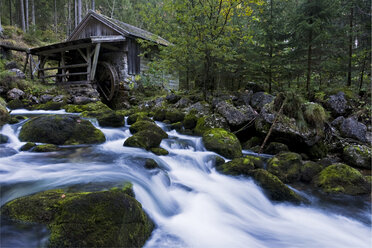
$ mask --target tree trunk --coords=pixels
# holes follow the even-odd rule
[[[353,34],[352,36],[353,28],[353,7],[351,7],[350,12],[349,29],[350,27],[349,34],[349,48],[348,65],[348,69],[347,82],[347,86],[351,86],[351,81],[352,63],[352,52]]]
[[[57,5],[56,0],[54,0],[54,25],[56,35],[58,30],[57,29]]]
[[[113,3],[111,12],[111,16],[109,17],[113,18],[114,11],[115,7],[115,0],[113,0]]]
[[[71,0],[68,0],[68,19],[67,23],[68,21],[67,26],[67,36],[69,36],[71,32]]]
[[[273,15],[273,0],[270,0],[270,39],[269,62],[269,92],[271,95],[272,89],[272,67],[273,49],[273,33],[272,35],[273,29],[272,25]]]
[[[9,21],[10,25],[13,25],[12,14],[12,0],[9,0]]]
[[[35,17],[35,0],[32,0],[32,4],[31,2],[32,6],[32,24],[34,27],[34,29],[36,24]]]
[[[20,9],[21,21],[20,19],[21,23],[21,26],[23,31],[26,32],[25,19],[24,5],[23,0],[21,0],[19,1],[20,5]]]
[[[310,85],[311,75],[312,57],[312,32],[310,29],[308,40],[308,46],[307,63],[307,73],[306,90],[309,95],[310,93]]]
[[[82,19],[82,0],[78,0],[78,23],[80,23]]]
[[[3,10],[2,4],[2,0],[0,0],[0,35],[2,31],[1,17],[2,19],[2,8]]]
[[[25,18],[26,30],[28,33],[29,29],[29,1],[27,0],[25,0]]]
[[[94,12],[95,10],[95,0],[92,0],[92,7],[91,7]]]
[[[360,80],[359,89],[359,93],[362,89],[363,83],[364,73],[366,61],[366,59],[364,59],[363,62],[361,71]]]
[[[77,26],[78,22],[78,17],[77,19],[78,14],[77,7],[77,0],[75,0],[74,3],[74,16],[75,28]]]

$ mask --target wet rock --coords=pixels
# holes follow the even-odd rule
[[[270,142],[270,144],[264,149],[264,153],[268,154],[272,154],[273,155],[277,154],[281,152],[289,152],[288,146],[282,143],[276,142]]]
[[[0,147],[0,158],[4,157],[8,157],[16,154],[18,152],[15,149],[7,147]]]
[[[16,99],[9,101],[7,105],[7,107],[13,110],[16,109],[21,109],[25,108],[25,104],[19,99]]]
[[[215,156],[215,167],[218,167],[224,164],[225,162],[225,161],[222,157],[218,156]]]
[[[182,122],[185,116],[186,115],[182,112],[178,110],[174,109],[168,109],[165,115],[165,119],[170,121],[170,123]]]
[[[196,126],[198,119],[195,114],[191,113],[190,113],[186,115],[183,121],[183,125],[185,128],[186,129],[194,129]]]
[[[22,90],[15,88],[11,89],[11,90],[7,92],[7,99],[9,100],[22,99],[25,95],[25,94]]]
[[[251,175],[254,179],[258,185],[262,187],[270,199],[274,201],[286,201],[298,204],[302,202],[302,198],[297,194],[285,185],[279,178],[267,171],[263,169],[256,169],[251,172]]]
[[[243,157],[234,159],[217,167],[217,170],[225,174],[237,176],[240,175],[250,175],[250,172],[255,169],[263,168],[264,163],[261,158],[248,155]]]
[[[167,111],[165,108],[160,108],[162,109],[159,109],[155,111],[153,119],[156,121],[163,121],[165,120],[165,116]]]
[[[242,156],[242,149],[239,141],[235,135],[221,128],[212,128],[214,129],[210,129],[203,134],[203,141],[205,146],[207,150],[210,150],[215,152],[225,157],[230,159],[240,157]]]
[[[95,117],[103,112],[109,111],[111,110],[108,106],[103,103],[99,101],[97,102],[90,103],[83,105],[72,105],[74,104],[65,105],[64,107],[66,111],[66,112],[73,113],[79,113],[83,112],[83,115]]]
[[[203,117],[199,118],[197,122],[196,126],[194,130],[195,134],[199,135],[203,135],[203,133],[212,128],[222,128],[228,131],[230,131],[230,129],[227,122],[225,118],[218,114],[213,114]]]
[[[271,95],[264,92],[256,92],[256,93],[252,95],[251,100],[250,102],[252,107],[257,110],[261,110],[263,106],[267,104],[272,102],[274,100],[274,96]]]
[[[167,103],[168,102],[170,103],[173,104],[177,103],[180,99],[181,97],[173,93],[172,93],[166,96]]]
[[[136,133],[132,136],[125,140],[124,145],[125,146],[142,148],[148,150],[159,147],[160,144],[164,136],[163,136],[158,132],[156,132],[152,130],[144,130]]]
[[[147,158],[145,162],[145,168],[148,169],[154,169],[159,167],[159,166],[155,160],[150,158]]]
[[[1,134],[0,135],[0,144],[3,144],[8,143],[9,139],[8,136]]]
[[[87,104],[89,103],[98,101],[98,99],[97,98],[93,98],[85,96],[74,96],[73,99],[73,104],[81,105],[83,104]]]
[[[177,123],[172,123],[170,127],[171,131],[172,130],[180,131],[183,130],[183,126],[182,122],[175,122]]]
[[[343,137],[351,138],[354,139],[358,140],[362,142],[366,142],[366,136],[367,128],[363,123],[359,122],[355,119],[351,117],[346,119],[342,122],[342,123],[340,127],[340,132]]]
[[[345,161],[345,162],[354,167],[365,169],[371,169],[371,150],[368,146],[362,145],[348,145],[350,146],[346,146],[343,150],[343,157]]]
[[[63,95],[59,95],[55,96],[52,100],[54,102],[65,102],[65,96]]]
[[[227,120],[228,124],[233,127],[239,127],[252,120],[256,117],[257,113],[255,110],[254,110],[249,106],[242,106],[239,108],[234,107],[233,105],[223,101],[223,102],[218,103],[216,107],[216,111]]]
[[[243,149],[247,150],[250,149],[255,146],[260,146],[263,142],[264,138],[255,136],[251,138],[243,144]]]
[[[158,147],[154,147],[156,148],[151,148],[150,151],[155,154],[159,156],[164,156],[169,154],[169,152],[165,149]]]
[[[26,78],[24,73],[19,69],[15,68],[11,69],[9,69],[9,71],[15,73],[15,77],[20,79],[24,79]]]
[[[285,183],[289,183],[292,182],[299,180],[300,176],[300,170],[302,166],[302,159],[300,154],[289,152],[285,152],[287,153],[280,153],[268,160],[267,165],[267,170],[271,173],[275,175],[282,181]]]
[[[312,181],[314,177],[322,171],[323,167],[323,166],[317,163],[310,161],[306,161],[308,162],[304,162],[303,166],[301,168],[301,181],[308,183]]]
[[[347,101],[343,92],[338,92],[337,94],[329,96],[329,97],[325,105],[327,109],[331,111],[332,115],[337,116],[345,114],[348,108],[347,103]]]
[[[58,151],[61,149],[57,146],[52,144],[46,144],[44,145],[38,145],[34,147],[33,147],[31,151],[34,152],[53,152]]]
[[[340,163],[331,165],[322,170],[316,178],[314,182],[316,186],[320,187],[324,192],[333,194],[338,193],[342,193],[350,195],[357,195],[366,194],[370,193],[370,189],[368,183],[363,176],[359,171],[345,164]]]
[[[36,144],[32,142],[28,142],[20,148],[20,151],[28,151],[35,147],[36,145]]]
[[[331,125],[337,128],[338,129],[340,128],[345,119],[343,116],[340,116],[338,117],[331,122]]]
[[[105,142],[105,136],[100,130],[95,128],[89,121],[81,119],[77,116],[61,115],[49,115],[47,116],[41,116],[33,118],[23,125],[19,137],[21,141],[36,142],[46,143],[58,145],[93,144]]]
[[[117,113],[114,111],[109,111],[103,113],[97,117],[97,120],[100,126],[105,127],[123,127],[125,122],[124,115]]]
[[[141,120],[152,121],[148,116],[148,113],[146,112],[138,112],[134,114],[133,114],[129,116],[128,117],[127,122],[130,126],[131,125],[137,121]]]
[[[62,109],[65,104],[65,102],[58,102],[50,101],[45,103],[32,106],[32,109],[39,110],[58,110]]]
[[[131,133],[134,134],[139,133],[137,132],[148,130],[158,134],[163,138],[168,138],[168,137],[167,133],[160,128],[160,127],[153,122],[144,120],[139,120],[129,127]]]
[[[209,115],[211,114],[211,109],[209,104],[204,102],[198,102],[185,109],[186,112],[190,112],[195,111],[196,115],[199,117]]]
[[[192,102],[192,101],[185,97],[182,97],[174,106],[177,108],[185,108],[189,106]]]
[[[142,209],[141,204],[130,195],[126,189],[113,189],[108,191],[92,192],[70,193],[57,189],[19,198],[9,202],[1,208],[1,215],[6,216],[14,220],[30,223],[37,223],[46,224],[51,233],[48,246],[52,247],[142,247],[151,234],[154,227],[153,223]]]

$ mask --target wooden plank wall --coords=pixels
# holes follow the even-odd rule
[[[120,35],[119,33],[100,22],[96,20],[92,19],[86,25],[81,31],[75,39],[90,38],[88,37],[95,36],[101,36],[116,35]]]

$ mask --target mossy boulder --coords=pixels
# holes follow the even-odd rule
[[[19,149],[22,151],[28,151],[35,147],[36,145],[36,144],[32,142],[28,142]]]
[[[272,154],[273,155],[277,154],[281,152],[289,152],[289,150],[288,146],[282,143],[276,142],[270,142],[270,144],[264,149],[264,153],[268,154]]]
[[[252,137],[247,141],[243,144],[243,149],[247,150],[252,148],[253,147],[257,146],[261,146],[262,142],[263,144],[263,139],[264,138],[255,136],[253,137]]]
[[[355,195],[368,194],[371,190],[368,183],[361,173],[357,170],[345,164],[339,163],[338,164],[334,164],[327,167],[321,171],[314,181],[315,185],[321,188],[324,192],[333,194],[338,193],[342,193],[350,195]]]
[[[52,144],[46,144],[44,145],[38,145],[32,148],[32,152],[54,152],[59,150],[61,149],[57,146]]]
[[[251,172],[251,175],[257,183],[258,185],[262,187],[270,199],[274,201],[286,201],[298,204],[302,202],[302,198],[296,193],[285,185],[279,178],[267,171],[263,169],[256,169]]]
[[[307,153],[310,157],[310,158],[314,159],[318,159],[326,157],[328,153],[328,146],[323,142],[319,142],[312,146],[307,149]]]
[[[41,116],[33,118],[23,125],[19,137],[21,141],[36,142],[46,143],[58,145],[94,144],[105,142],[105,136],[100,130],[96,128],[87,120],[82,119],[76,116],[64,115],[49,115],[45,116]]]
[[[166,132],[164,131],[157,125],[153,122],[151,121],[141,120],[134,123],[134,124],[130,126],[130,132],[133,134],[137,133],[141,131],[149,130],[158,134],[163,138],[168,138],[168,136]]]
[[[194,129],[196,126],[198,119],[195,114],[190,113],[186,115],[182,123],[186,130],[187,129]]]
[[[132,136],[125,140],[124,145],[125,146],[143,148],[147,150],[149,150],[152,148],[158,148],[164,136],[160,133],[152,130],[144,130],[136,133]]]
[[[105,127],[123,127],[125,123],[124,115],[117,113],[114,111],[107,111],[98,116],[97,115],[97,120],[100,126]]]
[[[165,115],[165,119],[170,121],[170,123],[174,123],[181,122],[184,120],[185,114],[182,112],[178,110],[174,109],[170,109],[169,111],[168,109]]]
[[[58,102],[51,101],[41,104],[39,104],[32,106],[32,109],[37,110],[58,110],[62,109],[65,104],[66,106],[66,103],[62,101],[63,102]]]
[[[151,148],[150,151],[155,154],[159,156],[164,156],[169,154],[169,153],[166,149],[158,147],[154,147],[156,148]]]
[[[0,127],[4,125],[9,120],[10,116],[6,108],[6,103],[0,96]]]
[[[156,121],[164,121],[165,119],[165,117],[167,110],[163,108],[161,109],[159,109],[155,111],[153,118]]]
[[[248,155],[243,157],[234,159],[217,167],[217,170],[225,174],[238,176],[236,175],[250,175],[250,172],[255,169],[262,168],[263,168],[264,163],[261,158]]]
[[[312,161],[306,161],[308,162],[304,162],[302,167],[301,168],[301,181],[308,183],[312,181],[315,176],[322,171],[323,167],[323,166],[319,164]]]
[[[268,160],[268,163],[267,168],[269,172],[275,175],[282,181],[285,183],[288,183],[296,181],[300,178],[300,170],[302,166],[302,159],[300,154],[289,152],[285,152],[287,153],[281,153]]]
[[[154,169],[159,167],[159,166],[155,160],[150,158],[147,158],[145,162],[145,168],[148,169]]]
[[[146,112],[138,112],[136,113],[135,113],[129,116],[127,120],[127,123],[130,125],[134,124],[137,121],[141,120],[152,121],[148,116],[148,113]]]
[[[218,114],[213,114],[205,116],[204,116],[198,119],[196,126],[194,130],[194,133],[198,135],[202,135],[207,131],[212,128],[222,128],[228,131],[230,130],[226,120],[225,118]]]
[[[170,127],[172,129],[170,130],[174,130],[181,131],[183,128],[183,124],[180,122],[175,122],[177,123],[172,123]]]
[[[227,131],[221,128],[214,128],[210,129],[203,134],[203,142],[207,150],[213,151],[225,157],[230,159],[237,158],[242,156],[242,150],[240,142],[234,134]]]
[[[118,189],[113,189],[109,191],[73,193],[65,193],[64,190],[57,189],[43,192],[33,195],[22,197],[9,202],[1,208],[1,215],[19,221],[46,224],[51,233],[48,245],[50,247],[142,247],[150,235],[154,227],[152,222],[142,209],[142,205],[138,202],[124,190]]]
[[[345,161],[345,162],[354,167],[365,169],[371,169],[371,150],[368,146],[362,145],[348,145],[350,146],[346,146],[343,150],[343,157]]]
[[[107,111],[111,110],[109,107],[100,101],[97,101],[97,102],[85,104],[83,105],[75,105],[71,104],[64,106],[64,109],[67,111],[65,112],[74,113],[89,112]]]
[[[16,109],[22,109],[26,107],[24,103],[24,102],[19,99],[13,99],[15,100],[10,100],[7,104],[7,106],[8,108],[13,110]]]
[[[9,137],[5,135],[1,134],[0,135],[0,144],[8,143],[9,139]]]

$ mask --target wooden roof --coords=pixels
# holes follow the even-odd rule
[[[168,46],[172,44],[159,36],[147,31],[134,26],[106,16],[95,12],[91,10],[84,18],[74,30],[67,40],[68,42],[77,38],[79,33],[83,31],[88,22],[93,18],[99,21],[117,32],[125,37],[130,37],[139,38],[151,41],[161,45]]]

